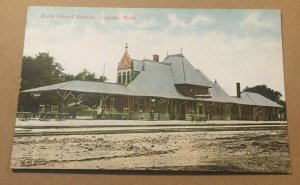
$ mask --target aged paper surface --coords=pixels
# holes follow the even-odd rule
[[[275,8],[281,8],[283,16],[283,41],[284,55],[289,59],[290,59],[288,63],[284,62],[285,71],[289,71],[285,77],[287,89],[287,93],[292,95],[296,95],[299,90],[294,87],[298,82],[294,80],[295,78],[296,72],[299,67],[292,62],[296,60],[292,54],[297,48],[292,44],[296,42],[296,40],[289,37],[287,33],[295,33],[292,31],[296,28],[295,13],[297,11],[291,11],[292,7],[288,7],[288,5],[284,4],[280,7],[279,4],[274,4]],[[13,71],[9,73],[4,73],[1,71],[1,74],[7,74],[0,79],[6,81],[12,81],[12,83],[1,87],[1,90],[5,98],[1,98],[2,105],[7,105],[3,109],[6,116],[5,122],[8,127],[5,131],[6,134],[5,141],[10,144],[12,138],[14,117],[13,114],[17,108],[13,106],[17,103],[16,96],[17,98],[18,85],[11,85],[15,83],[17,84],[20,71]],[[214,184],[221,184],[220,179],[223,179],[223,182],[237,183],[242,182],[245,184],[250,184],[259,183],[255,181],[265,182],[265,184],[275,184],[275,180],[279,184],[292,184],[296,177],[297,176],[291,175],[286,176],[280,176],[276,177],[272,176],[251,176],[243,177],[245,176],[229,177],[225,176],[219,177],[193,177],[178,176],[180,177],[169,176],[178,183],[186,181],[183,179],[187,178],[193,181],[200,180],[203,182],[214,182]],[[11,29],[11,34],[18,33],[16,37],[8,37],[9,41],[6,42],[6,48],[17,49],[20,57],[14,56],[14,61],[21,61],[23,43],[18,43],[23,41],[24,22],[22,22],[20,30]],[[7,164],[2,166],[4,166],[7,173],[6,179],[11,179],[11,174],[8,163],[11,149],[8,145],[4,151],[5,157],[1,157],[1,164]],[[292,123],[288,130],[296,126],[296,118],[292,116],[297,114],[297,107],[296,102],[297,101],[289,103],[291,111],[288,116]],[[29,183],[29,179],[37,180],[37,178],[41,178],[48,175],[47,173],[43,174],[27,174],[17,173],[16,176],[20,176],[20,179],[22,179]],[[297,159],[292,157],[297,153],[296,141],[297,133],[291,131],[290,140],[292,159],[297,162]],[[154,180],[154,177],[143,178],[142,176],[132,176],[126,178],[146,184]],[[271,5],[267,4],[256,4],[247,4],[251,8],[265,8]],[[20,69],[20,63],[14,62],[9,63],[9,69],[10,68]],[[72,175],[72,180],[68,180],[70,182],[79,178],[83,175]],[[91,178],[82,179],[82,183],[88,183],[88,181],[95,181]],[[293,174],[297,175],[297,168],[293,167]],[[8,66],[8,63],[1,63],[1,66],[5,66],[1,70]],[[8,14],[13,20],[12,14],[8,11],[3,11]],[[25,10],[24,6],[21,12],[24,18]],[[59,180],[62,184],[67,183],[63,179]],[[12,41],[18,41],[17,44],[12,45]],[[9,180],[16,184],[19,183],[15,180]],[[104,175],[100,175],[104,178],[112,180]],[[117,179],[122,180],[122,177],[116,176]],[[13,97],[11,92],[15,92],[15,97]],[[228,5],[227,6],[237,7],[237,5]],[[12,61],[11,56],[6,59]],[[4,20],[3,23],[8,23],[8,20]],[[1,132],[1,137],[3,137],[4,132]],[[5,86],[6,92],[2,90]],[[22,16],[20,16],[18,20],[20,20]],[[288,94],[287,98],[287,102],[289,98]],[[51,184],[51,180],[47,182]],[[31,180],[31,184],[35,184]],[[77,181],[78,185],[81,182]],[[30,176],[36,177],[34,179]],[[17,20],[12,22],[18,22]],[[6,123],[6,122],[10,122],[10,124]]]
[[[281,29],[281,14],[279,9],[252,10],[248,9],[194,9],[102,8],[31,6],[27,9],[27,17],[20,84],[20,90],[11,165],[12,169],[79,169],[124,170],[193,171],[239,173],[290,173],[290,167],[284,86]]]

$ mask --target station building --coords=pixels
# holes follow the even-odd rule
[[[115,115],[112,117],[118,119],[118,115],[128,115],[127,119],[138,120],[190,120],[192,115],[205,115],[211,120],[278,120],[278,112],[282,106],[257,93],[241,92],[239,83],[236,84],[237,89],[237,93],[235,97],[229,96],[217,82],[209,79],[199,70],[194,68],[183,54],[168,55],[161,62],[158,55],[154,55],[152,60],[147,59],[139,60],[131,58],[127,50],[127,45],[126,50],[118,64],[117,73],[117,83],[81,81],[71,81],[22,91],[26,93],[56,93],[64,102],[68,99],[78,103],[87,94],[96,94],[99,99],[98,109],[104,115]],[[65,106],[63,101],[62,106]]]

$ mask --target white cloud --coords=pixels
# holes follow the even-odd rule
[[[168,18],[171,23],[171,26],[176,27],[180,27],[185,28],[195,26],[199,24],[206,23],[206,24],[210,24],[214,22],[214,19],[201,15],[197,15],[193,17],[190,21],[186,22],[185,21],[180,19],[174,14],[170,14],[169,13]]]
[[[240,23],[240,27],[249,27],[262,28],[273,29],[273,25],[271,20],[264,19],[264,18],[260,13],[256,12],[252,13],[251,13],[243,19]]]
[[[171,22],[171,26],[176,27],[177,26],[186,28],[184,27],[186,27],[186,23],[182,20],[179,20],[175,14],[170,14],[169,13],[168,18]]]
[[[157,21],[156,21],[152,19],[144,21],[140,23],[139,22],[138,28],[144,29],[154,27],[158,25]]]
[[[202,15],[196,15],[196,16],[192,18],[192,19],[188,24],[188,26],[194,26],[200,23],[213,23],[214,21],[213,19]]]
[[[253,86],[263,84],[265,84],[276,90],[278,90],[284,94],[283,68],[282,57],[281,41],[270,37],[249,37],[241,38],[234,35],[227,34],[220,32],[210,32],[200,37],[196,44],[192,44],[198,49],[197,53],[186,55],[188,57],[194,57],[189,60],[194,63],[194,67],[198,65],[203,72],[212,80],[216,79],[230,95],[235,95],[235,83],[240,82],[243,88],[246,86]],[[196,55],[198,55],[198,62],[196,56]]]
[[[47,30],[43,30],[35,27],[31,27],[25,30],[25,41],[24,54],[33,55],[33,54],[37,54],[36,51],[38,49],[41,51],[46,52],[50,50],[48,49],[57,42],[61,42],[64,40],[70,39],[70,37],[75,36],[71,33],[74,33],[74,28],[75,30],[77,25],[73,22],[71,22],[68,24],[59,25]]]

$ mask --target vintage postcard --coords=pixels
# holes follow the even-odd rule
[[[28,8],[26,25],[20,89],[11,162],[11,169],[78,169],[188,171],[242,173],[291,173],[288,139],[284,82],[280,10],[165,9],[50,7],[33,7]]]

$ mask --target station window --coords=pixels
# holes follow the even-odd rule
[[[118,74],[118,83],[121,83],[122,76],[120,71]]]
[[[123,72],[123,74],[122,83],[125,84],[126,82],[126,72]]]
[[[127,83],[130,83],[130,72],[128,70],[127,75]]]

